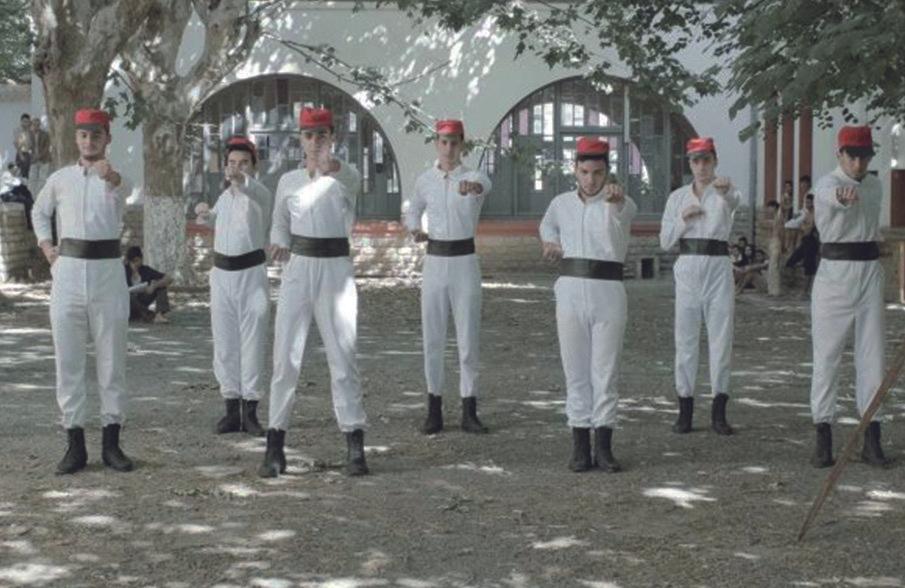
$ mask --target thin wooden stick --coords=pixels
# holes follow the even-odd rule
[[[837,461],[824,482],[821,490],[814,501],[798,535],[798,541],[801,542],[835,485],[849,461],[855,449],[874,416],[894,385],[905,362],[905,341],[900,346],[896,355],[881,384],[863,415],[856,429],[852,432],[843,449],[837,457]]]

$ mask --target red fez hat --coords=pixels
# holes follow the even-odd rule
[[[256,151],[255,146],[248,137],[241,135],[236,135],[229,138],[226,144],[227,148],[234,147],[243,147],[248,149],[254,152]]]
[[[308,129],[324,127],[333,127],[333,116],[330,110],[322,108],[312,108],[306,107],[301,110],[299,121],[299,125],[300,129]]]
[[[110,119],[109,115],[106,111],[95,109],[82,109],[75,112],[74,122],[77,127],[90,126],[99,126],[103,127],[109,131],[109,127]]]
[[[438,120],[435,125],[435,130],[438,135],[458,135],[464,137],[464,123],[460,120],[448,119],[450,120]]]
[[[716,150],[714,140],[710,137],[694,137],[687,141],[686,146],[686,155],[690,156],[690,155],[709,152],[716,155]]]
[[[582,137],[578,139],[576,152],[578,156],[598,156],[607,155],[609,151],[609,145],[607,141],[594,137]]]
[[[873,143],[871,129],[869,126],[843,126],[838,133],[838,149],[846,148],[868,149],[873,153]]]

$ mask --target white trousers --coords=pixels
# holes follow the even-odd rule
[[[273,356],[273,373],[270,392],[269,428],[288,430],[296,395],[296,390],[308,333],[313,318],[317,325],[325,348],[331,379],[331,390],[335,415],[340,429],[346,433],[366,426],[366,420],[358,371],[355,358],[357,333],[357,293],[352,262],[348,257],[330,258],[318,258],[293,255],[283,271],[275,322],[275,334]]]
[[[428,394],[443,395],[445,367],[444,355],[447,341],[448,318],[451,310],[455,326],[460,370],[460,394],[463,398],[477,395],[477,381],[479,369],[479,344],[481,313],[481,279],[478,256],[473,254],[451,257],[428,255],[424,257],[421,301],[424,365]]]
[[[674,266],[674,273],[676,289],[675,308],[675,383],[677,395],[681,397],[693,397],[699,360],[700,336],[702,319],[706,326],[709,352],[710,383],[713,394],[723,393],[728,394],[733,340],[735,295],[731,263],[728,256],[680,255]]]
[[[220,387],[221,395],[226,399],[260,400],[264,386],[263,372],[269,327],[269,291],[266,265],[261,265],[237,271],[227,271],[214,267],[210,273],[210,300],[211,322],[214,345],[213,370]]]
[[[89,335],[94,343],[102,426],[124,422],[126,404],[125,365],[129,307],[129,298],[122,263],[119,259],[87,260],[69,257],[59,257],[52,267],[50,314],[55,354],[57,400],[62,413],[62,423],[65,428],[84,427],[86,419],[87,382],[86,371]]]
[[[831,423],[835,420],[837,395],[837,375],[842,353],[849,335],[854,326],[854,358],[856,374],[855,388],[858,413],[863,414],[884,378],[885,364],[884,303],[883,296],[885,277],[880,261],[847,261],[822,259],[813,285],[811,311],[812,321],[813,373],[810,399],[813,423]]]
[[[626,294],[622,281],[599,280],[573,277],[560,277],[555,285],[557,328],[562,362],[566,380],[566,410],[569,426],[573,428],[606,427],[615,428],[617,417],[619,360],[622,352],[627,310]]]

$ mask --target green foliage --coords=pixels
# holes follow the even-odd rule
[[[9,82],[26,83],[30,81],[32,71],[31,56],[34,39],[29,16],[30,4],[29,0],[0,0],[0,83]]]
[[[865,0],[846,2],[835,0],[731,0],[722,4],[716,12],[716,20],[733,23],[730,35],[718,44],[715,53],[731,62],[732,74],[726,89],[737,96],[732,108],[733,115],[750,106],[760,109],[766,119],[773,119],[785,113],[796,115],[810,106],[820,124],[831,124],[831,109],[842,109],[844,118],[849,122],[871,123],[883,115],[905,121],[905,2]],[[870,114],[868,119],[858,121],[849,108],[863,99]]]

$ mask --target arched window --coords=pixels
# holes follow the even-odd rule
[[[492,136],[497,148],[484,150],[482,164],[494,182],[494,195],[485,202],[483,216],[537,216],[542,215],[553,196],[576,187],[571,171],[576,141],[580,136],[598,136],[610,143],[610,173],[615,175],[638,205],[640,213],[655,216],[662,212],[668,193],[683,183],[688,174],[683,155],[684,142],[696,132],[684,117],[656,101],[633,95],[630,82],[613,79],[605,87],[597,88],[581,77],[555,82],[538,90],[521,101],[502,120]]]
[[[214,203],[222,190],[225,139],[239,133],[250,135],[258,150],[258,179],[274,191],[281,175],[300,166],[303,158],[298,128],[298,116],[303,106],[327,107],[333,111],[335,122],[335,154],[356,166],[361,174],[363,198],[359,198],[357,214],[365,218],[397,218],[400,207],[399,172],[391,145],[373,116],[348,94],[336,87],[316,79],[295,75],[268,75],[234,83],[211,96],[204,104],[189,133],[191,142],[190,189],[194,200]]]

